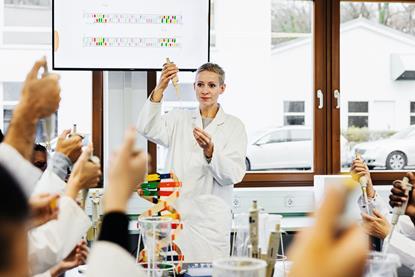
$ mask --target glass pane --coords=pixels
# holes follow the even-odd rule
[[[270,133],[281,131],[287,132],[300,126],[283,126],[287,125],[303,125],[312,132],[313,124],[313,7],[313,1],[279,0],[265,1],[239,1],[236,10],[234,1],[212,0],[215,42],[213,48],[211,44],[211,61],[220,65],[226,72],[226,90],[218,99],[226,113],[236,116],[244,123],[249,140],[246,159],[247,169],[253,171],[312,170],[313,162],[313,141],[289,141],[289,137],[275,139],[273,143],[269,143],[272,137]],[[163,111],[186,106],[193,109],[198,109],[198,103],[194,97],[192,102],[187,96],[194,96],[193,85],[195,74],[190,72],[187,77],[182,72],[179,76],[183,96],[181,102],[175,95],[173,87],[168,88],[169,100],[163,102]],[[158,169],[162,168],[163,159],[158,159]],[[241,18],[250,18],[242,21]]]
[[[342,134],[345,139],[341,139],[341,162],[343,171],[348,171],[356,152],[360,152],[370,168],[374,170],[406,170],[415,168],[415,140],[410,134],[414,130],[415,118],[415,105],[413,95],[415,88],[415,78],[411,73],[415,68],[415,27],[413,23],[415,4],[405,3],[341,2],[340,56],[340,88],[342,93],[340,117]]]
[[[305,117],[303,116],[285,116],[284,121],[284,125],[304,125],[305,123]]]
[[[351,127],[363,128],[368,127],[368,116],[349,116],[348,126]]]
[[[288,113],[291,112],[297,112],[304,113],[305,111],[305,106],[304,101],[285,101],[284,104],[284,112]]]
[[[22,87],[23,83],[19,82],[4,82],[3,85],[4,101],[18,101],[20,97]]]
[[[349,113],[367,113],[368,111],[368,102],[356,102],[350,101],[349,104],[349,110],[348,108]]]

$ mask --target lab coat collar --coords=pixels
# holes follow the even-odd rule
[[[221,105],[219,103],[219,109],[215,117],[212,121],[205,129],[208,133],[212,134],[215,130],[217,126],[223,125],[225,120],[225,113]],[[203,129],[202,118],[199,108],[193,112],[192,119],[193,117],[193,123],[194,127],[199,127],[197,128]]]

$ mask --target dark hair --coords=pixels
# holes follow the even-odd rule
[[[4,140],[4,136],[0,128],[0,143]]]
[[[219,81],[220,85],[223,85],[225,81],[225,72],[218,64],[212,63],[206,63],[202,65],[197,69],[196,74],[198,74],[201,72],[206,71],[215,73],[219,75]]]
[[[0,202],[0,271],[7,270],[7,268],[10,264],[11,260],[10,259],[11,255],[10,252],[12,248],[12,242],[10,238],[13,233],[10,229],[10,226],[14,224],[24,224],[28,218],[29,214],[29,206],[25,195],[20,186],[13,176],[0,164],[0,195],[3,196]],[[24,175],[24,172],[20,173]]]
[[[33,150],[34,151],[38,151],[47,153],[47,151],[46,147],[42,146],[44,145],[39,144],[35,144]]]

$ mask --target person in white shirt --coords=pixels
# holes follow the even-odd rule
[[[55,112],[59,106],[60,98],[59,76],[55,74],[49,74],[46,76],[39,78],[39,70],[47,64],[45,59],[36,62],[31,70],[26,77],[19,102],[14,111],[12,119],[3,142],[0,145],[0,162],[4,167],[10,171],[14,171],[20,173],[15,176],[28,198],[32,193],[42,173],[40,170],[32,166],[30,162],[31,154],[33,150],[34,137],[37,123],[40,119],[48,116]]]
[[[356,179],[365,175],[368,181],[367,189],[369,204],[369,210],[373,213],[370,215],[367,214],[367,210],[362,196],[358,200],[362,214],[363,226],[368,234],[379,239],[383,240],[383,245],[387,242],[391,232],[391,225],[389,222],[391,218],[391,211],[390,207],[386,201],[376,193],[371,179],[369,170],[366,164],[361,159],[354,159],[351,170]],[[401,216],[397,224],[389,246],[388,251],[399,255],[402,264],[415,271],[415,227],[414,223],[415,217],[415,200],[414,191],[409,197],[407,209],[404,215]],[[401,181],[397,180],[393,182],[390,198],[390,203],[392,207],[401,206],[405,198],[404,191],[401,187]],[[415,184],[415,178],[413,174],[409,172],[408,175],[411,184]]]
[[[17,180],[22,189],[28,198],[37,187],[48,187],[43,191],[48,192],[56,187],[64,191],[65,183],[51,169],[49,174],[44,174],[39,181],[42,172],[29,163],[32,149],[36,124],[40,118],[47,116],[56,111],[60,101],[58,77],[52,74],[38,79],[38,71],[46,62],[42,60],[36,63],[28,75],[23,88],[22,96],[17,106],[7,133],[4,142],[0,144],[0,164],[6,167]],[[29,248],[30,274],[37,274],[48,270],[66,257],[71,252],[90,226],[89,219],[75,201],[78,191],[84,188],[92,187],[97,184],[101,174],[99,166],[87,161],[93,150],[89,148],[84,154],[84,158],[79,160],[73,171],[73,176],[68,185],[65,196],[60,199],[58,218],[30,231],[29,236]],[[55,214],[45,220],[51,220]]]
[[[29,261],[31,265],[32,274],[38,274],[47,271],[67,257],[85,234],[91,225],[89,218],[76,202],[77,194],[83,189],[96,186],[101,175],[99,167],[88,160],[92,152],[91,146],[82,153],[75,165],[70,178],[68,182],[65,194],[60,200],[59,214],[58,219],[49,222],[29,232]]]
[[[151,141],[168,148],[166,169],[172,171],[182,183],[179,198],[176,203],[176,207],[180,214],[183,224],[183,231],[176,241],[184,254],[184,260],[208,262],[215,258],[228,256],[230,252],[231,204],[234,184],[239,183],[245,175],[245,163],[247,147],[247,137],[244,125],[237,117],[227,114],[218,102],[219,97],[225,92],[225,71],[217,64],[207,63],[199,67],[195,76],[194,88],[199,105],[198,109],[194,111],[175,109],[164,115],[161,114],[162,100],[165,91],[170,80],[176,77],[178,69],[173,63],[164,64],[159,82],[141,111],[137,123],[138,132]],[[204,251],[197,250],[196,244],[204,245]]]

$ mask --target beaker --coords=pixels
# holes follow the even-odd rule
[[[213,272],[212,277],[265,277],[267,263],[265,261],[257,259],[242,257],[231,257],[229,258],[213,261]]]
[[[274,275],[272,276],[284,277],[288,276],[288,274],[291,268],[292,262],[291,262],[287,260],[287,256],[281,255],[277,255],[276,259],[275,260],[274,271]]]
[[[377,252],[371,252],[368,257],[366,265],[365,273],[364,277],[398,277],[397,270],[401,265],[399,257],[397,255],[393,254]]]
[[[172,231],[171,227],[172,219],[167,217],[156,216],[158,217],[150,217],[138,218],[140,232],[139,245],[142,238],[144,247],[144,252],[145,254],[143,260],[140,264],[144,267],[149,276],[157,277],[162,276],[168,276],[162,274],[172,268],[174,273],[173,258],[168,256],[172,248]]]
[[[239,214],[233,214],[233,232],[231,250],[231,256],[240,257],[248,257],[249,236],[249,232],[248,213],[241,213]]]

